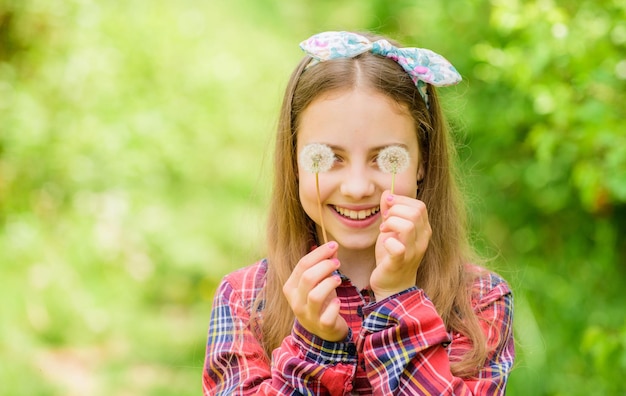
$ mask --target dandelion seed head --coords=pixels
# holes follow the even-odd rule
[[[332,167],[335,156],[331,148],[325,144],[317,143],[307,144],[301,151],[299,158],[300,165],[308,172],[315,173],[326,172]]]
[[[408,151],[404,148],[400,146],[389,146],[379,152],[377,159],[378,166],[383,172],[396,174],[405,170],[409,166],[410,158]]]

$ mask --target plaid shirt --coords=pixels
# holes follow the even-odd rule
[[[453,377],[450,370],[450,361],[457,361],[471,346],[470,340],[460,333],[448,332],[433,305],[421,289],[414,287],[378,302],[373,302],[370,293],[366,290],[359,292],[346,277],[336,291],[341,301],[341,313],[352,330],[344,342],[328,342],[310,333],[296,322],[291,333],[273,353],[270,365],[258,340],[260,333],[258,326],[250,326],[250,313],[255,299],[264,286],[267,264],[265,260],[231,273],[224,278],[215,295],[210,322],[203,377],[204,395],[461,395],[504,395],[507,380],[514,358],[514,344],[512,330],[512,298],[511,291],[505,281],[494,274],[486,273],[473,283],[472,306],[487,337],[488,346],[494,348],[475,379]]]

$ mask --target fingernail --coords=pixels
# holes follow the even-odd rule
[[[332,260],[334,263],[336,267],[339,267],[340,266],[340,262],[339,261],[337,258],[333,258]]]
[[[393,201],[394,197],[393,195],[388,195],[386,198],[387,201],[389,202]]]
[[[335,249],[337,247],[337,243],[334,241],[332,241],[328,243],[328,247],[331,249]]]

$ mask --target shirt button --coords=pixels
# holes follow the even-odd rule
[[[357,315],[362,318],[363,318],[364,314],[363,315],[363,310],[362,306],[358,306],[357,309]]]

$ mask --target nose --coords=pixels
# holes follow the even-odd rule
[[[359,166],[354,165],[347,169],[347,171],[344,176],[340,189],[341,193],[356,200],[364,197],[371,196],[375,191],[375,185],[371,175],[367,167]]]

